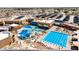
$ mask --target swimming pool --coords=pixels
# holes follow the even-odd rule
[[[50,31],[52,32],[50,32],[44,37],[43,42],[48,42],[46,43],[54,44],[59,46],[67,48],[66,47],[66,46],[68,38],[69,35],[67,34],[62,33],[58,32]]]
[[[18,37],[23,40],[31,35],[32,31],[33,31],[38,34],[42,31],[42,30],[35,26],[27,25],[29,26],[24,26],[20,32],[17,33],[19,34]]]
[[[32,31],[32,27],[30,26],[24,26],[20,32],[18,33],[19,35],[18,36],[21,40],[25,40],[25,38],[29,37]]]
[[[31,32],[30,32],[27,30],[22,30],[19,34],[20,36],[18,37],[22,40],[23,40],[28,37],[30,36]]]

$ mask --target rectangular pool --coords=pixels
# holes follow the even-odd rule
[[[68,38],[69,35],[67,34],[62,33],[58,32],[50,31],[52,32],[50,32],[44,37],[43,41],[47,42],[48,43],[54,44],[59,46],[67,48],[66,47],[66,46]]]

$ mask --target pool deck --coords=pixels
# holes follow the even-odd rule
[[[42,40],[46,34],[47,33],[50,31],[54,31],[57,30],[58,26],[52,26],[48,31],[47,29],[46,33],[41,33],[40,35],[36,35],[34,36],[38,39],[34,40],[31,40],[30,39],[32,38],[27,39],[23,41],[21,40],[17,37],[17,32],[15,37],[16,41],[17,42],[15,42],[8,46],[8,45],[2,48],[2,50],[6,50],[4,49],[9,50],[16,50],[14,49],[19,50],[51,50],[49,49],[54,50],[70,50],[70,46],[69,41],[67,43],[67,48],[63,48],[53,44],[52,45],[48,43],[43,42]],[[35,47],[34,46],[36,45],[37,47],[37,44],[36,44],[33,43],[35,43],[38,42],[44,43],[43,44],[46,46],[42,47],[41,43],[39,48]],[[60,32],[64,33],[63,32],[63,28],[61,28],[57,31],[62,30]],[[28,39],[29,40],[31,41],[29,42],[31,43],[24,43],[27,42]],[[33,45],[32,47],[32,43],[35,44]],[[69,40],[70,39],[72,38],[67,39]],[[33,32],[32,34],[34,34]],[[37,41],[35,42],[33,41]],[[54,29],[53,30],[53,28],[54,28]],[[48,48],[47,49],[47,47],[48,47]]]

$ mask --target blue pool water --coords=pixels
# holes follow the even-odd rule
[[[32,31],[34,31],[38,30],[39,31],[37,27],[35,26],[27,25],[29,26],[24,26],[22,31],[19,33],[17,33],[21,36],[18,37],[23,40],[28,37],[29,37]]]
[[[24,26],[22,31],[19,33],[17,33],[21,36],[18,37],[22,40],[23,40],[28,37],[29,37],[32,31],[32,26],[28,25],[29,26]]]
[[[24,40],[31,35],[32,31],[33,31],[37,34],[41,33],[43,30],[38,28],[37,26],[27,25],[29,26],[26,26],[22,27],[22,28],[21,32],[17,33],[19,34],[18,37],[22,40]]]
[[[23,40],[28,37],[29,37],[30,33],[28,30],[23,30],[18,34],[20,34],[19,38]]]
[[[52,32],[54,31],[50,32],[44,37],[43,41],[53,44],[55,44],[62,47],[66,47],[67,42],[68,38],[68,36],[70,35],[57,32]]]
[[[28,28],[32,29],[32,26],[28,25],[29,26],[24,26],[24,28]]]
[[[29,26],[24,26],[23,28],[31,30],[35,30],[37,27],[38,26],[27,25]]]

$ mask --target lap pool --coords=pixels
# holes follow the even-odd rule
[[[66,46],[68,38],[69,35],[67,34],[62,33],[58,32],[57,32],[52,31],[50,32],[43,38],[43,42],[46,42],[52,44],[58,45],[58,46],[66,48]]]

